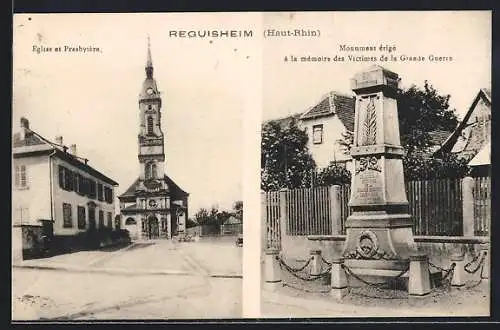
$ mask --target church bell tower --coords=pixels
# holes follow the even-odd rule
[[[138,138],[138,142],[139,148],[138,153],[138,157],[140,164],[140,179],[145,181],[160,180],[164,177],[165,160],[164,143],[164,135],[161,129],[161,110],[162,102],[160,93],[158,89],[156,81],[153,75],[153,67],[151,53],[150,41],[148,36],[147,59],[145,69],[146,74],[139,97],[139,106],[140,126]]]

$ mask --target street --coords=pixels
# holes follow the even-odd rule
[[[241,275],[242,249],[235,246],[234,240],[222,238],[182,243],[169,241],[141,242],[117,251],[86,251],[33,261],[23,262],[33,268],[14,267],[13,272],[13,320],[49,319],[54,320],[123,319],[239,318],[242,314],[241,288],[242,282]],[[38,269],[34,265],[52,269]],[[88,271],[79,271],[84,268]]]

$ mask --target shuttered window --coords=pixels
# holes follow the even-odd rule
[[[81,229],[85,229],[86,225],[86,211],[85,207],[81,206],[78,206],[77,212],[78,220],[78,228]]]
[[[15,186],[18,188],[26,188],[27,186],[26,166],[24,165],[16,165],[15,168]]]
[[[72,209],[71,204],[65,203],[63,203],[63,227],[66,228],[71,228],[73,227],[72,214]]]
[[[100,183],[98,183],[97,186],[97,191],[98,199],[99,201],[103,201],[104,200],[103,191],[103,185]]]

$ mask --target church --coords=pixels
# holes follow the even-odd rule
[[[153,68],[150,45],[148,37],[147,59],[145,69],[146,76],[139,97],[139,124],[138,147],[138,159],[140,166],[140,172],[138,177],[124,193],[118,197],[120,202],[120,211],[125,227],[134,239],[168,239],[185,233],[188,208],[188,193],[181,189],[165,172],[165,159],[164,136],[161,127],[161,115],[162,99],[153,74]]]

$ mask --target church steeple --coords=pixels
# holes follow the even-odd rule
[[[151,54],[150,43],[150,39],[149,34],[147,38],[148,42],[147,53],[146,68],[145,66],[146,74],[147,78],[152,78],[153,76],[153,67]]]

